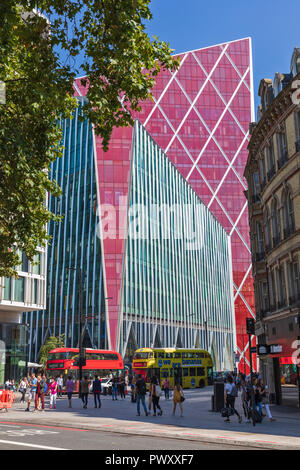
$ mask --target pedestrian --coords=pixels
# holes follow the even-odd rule
[[[5,383],[5,387],[4,385],[5,390],[10,390],[11,384],[11,380],[9,379],[7,379]]]
[[[83,408],[87,408],[88,401],[89,387],[89,383],[88,376],[84,376],[84,378],[81,382],[81,388],[80,386],[81,392],[81,398],[84,405],[83,404]]]
[[[54,377],[52,377],[49,387],[50,389],[50,409],[55,409],[56,407],[57,389],[58,389],[57,383]]]
[[[270,422],[276,421],[276,419],[272,417],[272,415],[270,411],[269,402],[269,389],[268,385],[264,385],[263,379],[260,379],[259,382],[260,391],[262,398],[262,404],[265,408],[267,412],[268,417]]]
[[[74,382],[72,378],[73,377],[69,375],[66,384],[67,392],[68,402],[69,408],[72,408],[72,396],[74,388],[75,383]]]
[[[131,385],[130,383],[131,391],[131,402],[134,403],[136,402],[136,395],[135,391],[136,383],[136,378],[134,375],[131,380]]]
[[[30,406],[32,400],[35,404],[36,389],[37,385],[37,379],[35,375],[35,373],[32,373],[29,383],[30,390],[27,404],[27,408],[24,410],[29,412],[30,410]]]
[[[101,397],[100,399],[101,391],[101,381],[100,381],[98,376],[96,374],[95,376],[95,380],[94,380],[92,385],[92,389],[94,396],[95,409],[96,407],[97,409],[97,401],[98,403],[98,407],[101,408]]]
[[[162,414],[163,413],[159,403],[160,395],[160,387],[156,378],[157,377],[153,377],[151,380],[150,389],[150,394],[152,398],[153,410],[153,416],[156,416],[156,409],[158,409],[160,410],[158,414],[159,414],[160,417]]]
[[[13,378],[11,381],[10,390],[14,392],[16,392],[16,388],[15,381]]]
[[[63,384],[63,374],[60,374],[60,375],[57,379],[58,390],[57,395],[58,398],[62,398]]]
[[[117,378],[113,378],[112,381],[112,400],[117,400],[117,396],[118,388]]]
[[[183,406],[182,404],[185,399],[183,392],[183,390],[179,380],[177,380],[175,384],[173,398],[173,412],[172,414],[174,417],[176,409],[178,403],[180,410],[181,413],[180,416],[183,417]]]
[[[145,415],[148,416],[148,414],[145,402],[146,388],[146,384],[144,378],[140,374],[136,382],[135,389],[137,404],[137,416],[140,416],[140,403],[141,401],[145,412]]]
[[[240,374],[241,391],[241,395],[242,405],[245,417],[245,421],[246,423],[250,423],[250,408],[249,404],[250,400],[250,392],[248,382],[247,382],[245,374]]]
[[[163,389],[165,396],[166,401],[168,398],[169,400],[169,393],[170,387],[169,380],[165,377],[162,384]]]
[[[119,381],[119,391],[121,399],[125,399],[125,380],[122,374]]]
[[[38,405],[40,399],[41,404],[42,412],[44,412],[45,405],[44,401],[45,387],[46,383],[44,379],[42,377],[40,373],[39,373],[37,377],[37,384],[35,400],[35,410],[33,411],[37,411],[38,409]]]
[[[227,382],[225,386],[225,398],[226,408],[233,410],[233,413],[237,415],[239,423],[243,422],[242,421],[242,417],[239,414],[235,408],[235,400],[238,395],[238,391],[236,386],[231,375],[227,375]],[[230,422],[230,421],[229,414],[225,420],[225,422]]]
[[[28,386],[27,377],[24,377],[20,382],[18,387],[19,391],[21,394],[21,398],[20,402],[23,403],[25,403],[25,397]]]
[[[254,399],[255,408],[260,415],[262,416],[262,407],[263,409],[262,399],[261,388],[258,381],[257,377],[254,377],[253,380]]]

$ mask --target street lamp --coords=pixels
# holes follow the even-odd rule
[[[83,337],[85,330],[85,322],[83,329],[82,327],[82,272],[81,267],[68,267],[67,270],[72,270],[79,273],[79,300],[78,298],[79,306],[79,316],[78,314],[79,320],[78,330],[79,340],[79,359],[78,363],[79,369],[79,395],[81,392],[82,372],[84,352],[83,349]]]

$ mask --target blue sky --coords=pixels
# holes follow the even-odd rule
[[[290,60],[294,47],[300,47],[300,0],[184,0],[151,0],[151,10],[153,14],[153,20],[147,25],[147,30],[150,35],[156,35],[162,40],[168,41],[176,53],[183,52],[249,36],[252,38],[255,97],[255,108],[258,104],[257,90],[261,78],[273,78],[276,72],[289,72],[290,66]]]

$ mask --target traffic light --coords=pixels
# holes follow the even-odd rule
[[[255,323],[253,318],[246,318],[246,328],[247,334],[255,334]]]
[[[86,348],[83,348],[82,350],[82,354],[81,356],[77,356],[73,363],[73,366],[81,367],[86,366]]]

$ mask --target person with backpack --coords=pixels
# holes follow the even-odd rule
[[[151,379],[150,390],[150,394],[152,398],[153,410],[153,416],[156,416],[156,409],[160,410],[158,414],[161,416],[163,412],[159,404],[160,394],[161,391],[157,381],[156,377],[154,377]]]
[[[145,415],[148,416],[148,414],[145,402],[146,389],[146,385],[145,381],[142,376],[143,375],[139,375],[135,386],[135,391],[137,403],[137,416],[140,416],[140,403],[141,401],[145,412]]]
[[[234,405],[235,405],[235,399],[236,399],[238,395],[238,391],[236,386],[231,375],[228,375],[227,378],[225,387],[224,392],[225,390],[225,399],[226,407],[228,410],[232,410],[233,414],[236,414],[238,418],[239,423],[243,422],[242,421],[242,417],[239,414]],[[229,414],[225,420],[225,422],[230,422],[230,421]]]

